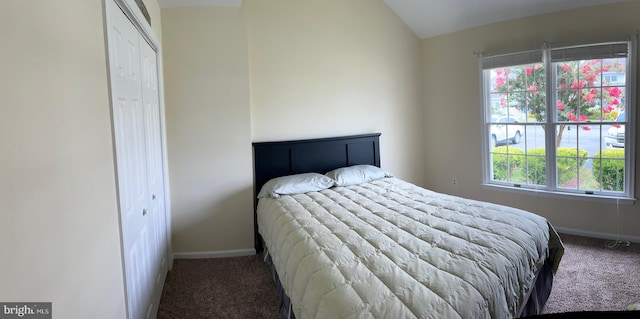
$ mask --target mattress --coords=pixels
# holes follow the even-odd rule
[[[371,182],[307,193],[260,199],[257,212],[258,226],[284,290],[289,297],[296,318],[512,318],[519,314],[531,293],[537,275],[548,257],[554,272],[564,249],[555,231],[545,218],[519,209],[447,195],[427,190],[396,178],[384,178]]]

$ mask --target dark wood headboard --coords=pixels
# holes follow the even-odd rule
[[[324,173],[337,168],[361,164],[374,165],[380,167],[380,157],[379,138],[381,133],[315,139],[271,142],[253,142],[254,175],[254,239],[257,253],[262,250],[262,240],[258,232],[256,215],[257,201],[257,194],[265,183],[275,177],[311,172]]]

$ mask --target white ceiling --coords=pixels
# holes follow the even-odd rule
[[[624,2],[631,2],[639,0],[383,0],[421,39],[493,23],[541,14],[596,5]]]

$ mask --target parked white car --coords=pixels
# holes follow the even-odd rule
[[[615,124],[610,127],[607,132],[604,138],[605,140],[605,144],[607,148],[624,148],[625,140],[625,124]],[[625,122],[625,113],[623,112],[617,116],[616,122],[623,123]]]
[[[498,124],[491,124],[491,134],[490,139],[491,147],[495,147],[497,145],[510,143],[517,144],[521,143],[522,132],[524,131],[522,125],[516,124],[520,122],[513,117],[502,116],[496,118],[493,122]],[[508,123],[510,125],[505,125]]]

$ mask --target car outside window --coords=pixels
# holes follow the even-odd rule
[[[611,125],[608,129],[605,138],[605,144],[607,148],[624,148],[625,144],[625,113],[623,112],[618,115],[615,122],[617,123]]]
[[[491,131],[490,142],[494,147],[499,145],[514,144],[519,144],[521,141],[522,135],[524,131],[522,126],[518,124],[520,122],[513,117],[500,116],[502,117],[496,117],[494,122],[498,124],[491,125]]]

